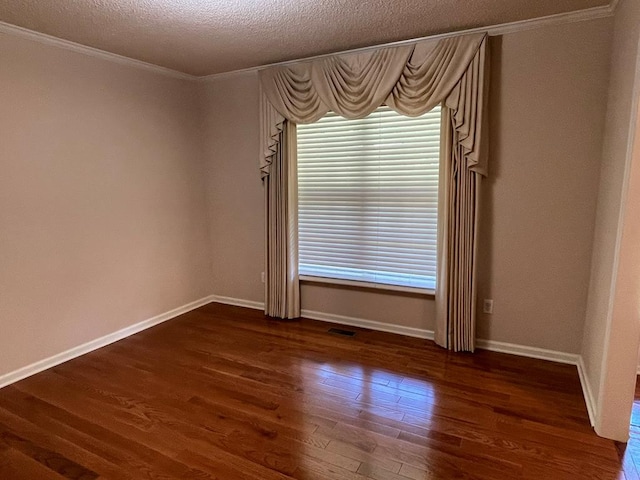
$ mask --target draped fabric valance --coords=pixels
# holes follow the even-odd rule
[[[452,350],[474,351],[475,346],[476,266],[481,180],[487,174],[486,130],[488,39],[486,34],[474,34],[330,57],[267,69],[260,72],[262,95],[262,149],[260,164],[265,186],[265,204],[267,208],[265,310],[268,315],[295,319],[300,313],[297,237],[297,199],[295,125],[316,122],[330,110],[348,118],[364,118],[384,103],[402,115],[419,116],[442,103],[443,119],[441,138],[438,220],[438,273],[436,292],[436,343]]]
[[[299,124],[314,123],[329,111],[333,111],[347,118],[364,118],[384,103],[403,115],[416,116],[423,114],[442,102],[453,111],[456,129],[469,169],[486,176],[486,158],[481,153],[484,69],[487,35],[482,33],[380,49],[364,52],[325,57],[317,60],[270,68],[260,72],[261,87],[263,92],[263,157],[260,165],[263,176],[268,175],[277,149],[276,145],[285,119]]]

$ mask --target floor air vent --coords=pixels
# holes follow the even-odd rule
[[[355,335],[355,331],[346,330],[335,328],[330,328],[328,331],[329,333],[343,336],[352,337]]]

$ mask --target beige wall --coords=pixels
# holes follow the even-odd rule
[[[49,46],[18,37],[0,34],[0,241],[0,375],[19,368],[211,294],[210,255],[196,91],[191,83]]]
[[[480,242],[479,297],[494,299],[494,315],[479,315],[478,337],[574,353],[579,352],[586,302],[603,126],[606,104],[610,42],[610,18],[596,21],[537,29],[505,36],[494,42],[491,126],[491,170],[483,195],[484,220]]]
[[[610,18],[516,33],[492,40],[492,102],[491,177],[482,196],[486,222],[481,237],[480,294],[495,299],[494,315],[479,318],[479,337],[575,353],[579,351],[588,283],[608,73],[611,23]],[[259,124],[257,74],[247,73],[218,78],[201,87],[208,121],[205,131],[206,155],[210,168],[208,179],[213,258],[215,294],[254,301],[263,301],[263,286],[259,281],[263,265],[263,211],[262,188],[257,167]],[[434,305],[431,297],[313,284],[302,285],[302,305],[304,309],[433,330]]]
[[[202,106],[205,113],[204,134],[205,156],[207,160],[207,179],[213,272],[213,294],[253,301],[263,301],[265,287],[261,282],[261,273],[264,269],[264,214],[263,193],[258,166],[259,140],[259,110],[257,74],[230,76],[226,82],[202,84],[200,93]]]
[[[623,227],[632,228],[623,223],[626,184],[625,180],[629,178],[631,152],[630,131],[635,113],[633,106],[637,100],[634,90],[638,65],[637,61],[640,30],[640,3],[634,0],[622,0],[618,6],[615,16],[611,71],[600,183],[589,293],[582,352],[587,380],[596,405],[596,430],[603,435],[625,441],[627,435],[635,367],[637,363],[638,340],[637,311],[640,300],[636,291],[635,315],[618,315],[622,311],[630,312],[623,305],[625,301],[621,288],[625,288],[624,279],[628,272],[616,270],[618,263],[623,269],[635,267],[624,263],[620,251]],[[612,417],[607,419],[602,416],[613,413]],[[635,208],[631,203],[629,195],[628,207]],[[622,285],[616,285],[622,275]]]
[[[7,35],[0,35],[0,106],[0,226],[0,375],[211,294],[261,302],[263,298],[263,194],[257,166],[259,146],[258,84],[256,73],[234,75],[203,83],[175,79]],[[495,314],[479,318],[479,335],[484,338],[569,352],[578,352],[587,287],[609,54],[610,20],[601,20],[543,28],[492,39],[492,167],[483,196],[485,220],[481,234],[480,297],[495,298]],[[302,288],[303,309],[433,330],[434,305],[432,297],[307,283]]]

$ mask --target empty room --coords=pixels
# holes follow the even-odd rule
[[[0,479],[442,480],[451,479],[640,479],[640,387],[636,389],[640,343],[640,0],[404,0],[395,2],[340,0],[297,1],[127,0],[0,0]]]

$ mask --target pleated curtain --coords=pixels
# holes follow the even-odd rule
[[[295,124],[280,117],[262,96],[262,108],[263,124],[270,121],[272,128],[270,134],[275,141],[271,143],[271,160],[268,173],[263,175],[265,202],[265,284],[265,313],[270,316],[281,318],[296,318],[300,316],[300,294],[298,272],[298,233],[297,210],[297,150]]]
[[[346,118],[364,118],[383,104],[404,115],[419,116],[441,103],[443,112],[438,238],[438,272],[436,292],[436,342],[443,347],[457,351],[473,351],[475,346],[475,305],[476,301],[475,274],[479,213],[478,202],[481,179],[487,172],[486,113],[488,82],[488,36],[482,33],[327,57],[312,61],[268,68],[260,72],[262,95],[262,151],[260,167],[265,183],[267,229],[266,236],[267,275],[265,312],[269,315],[292,318],[300,315],[299,283],[297,269],[297,210],[295,124],[313,123],[331,110]]]

